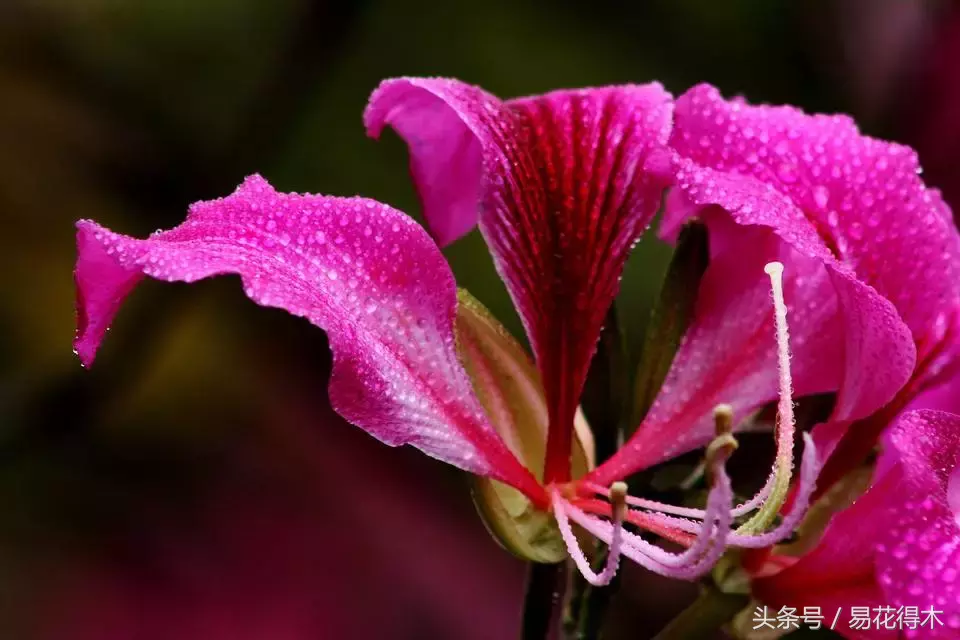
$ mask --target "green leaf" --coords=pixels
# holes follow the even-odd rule
[[[652,312],[642,347],[634,388],[633,415],[628,427],[634,431],[647,414],[669,371],[683,336],[692,320],[699,285],[709,261],[707,229],[695,219],[682,229],[662,286],[659,298]]]

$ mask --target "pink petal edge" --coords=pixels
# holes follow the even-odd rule
[[[127,295],[144,275],[161,280],[190,282],[215,275],[239,274],[247,296],[260,305],[280,308],[307,319],[327,332],[335,359],[329,389],[332,404],[341,415],[388,445],[411,444],[429,455],[469,471],[510,483],[541,505],[548,501],[544,490],[512,454],[487,421],[455,352],[453,329],[456,297],[455,281],[441,253],[418,225],[400,212],[373,200],[278,193],[261,177],[253,175],[227,198],[195,203],[182,225],[140,240],[116,234],[89,221],[78,221],[78,259],[76,269],[78,320],[77,351],[84,365],[91,364],[106,330]]]

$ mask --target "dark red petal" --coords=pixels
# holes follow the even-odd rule
[[[410,145],[414,173],[431,227],[440,238],[451,238],[450,229],[468,230],[475,215],[526,327],[542,375],[551,416],[545,480],[549,482],[568,479],[572,419],[606,311],[614,298],[625,257],[658,208],[663,183],[643,169],[651,150],[662,148],[669,134],[672,102],[660,85],[627,86],[559,92],[504,103],[478,89],[453,80],[431,79],[399,79],[385,82],[372,96],[365,119],[370,134],[377,135],[385,123],[395,127]],[[479,208],[470,209],[471,197]],[[475,171],[477,156],[482,171]]]
[[[189,282],[220,274],[240,274],[246,294],[260,305],[281,308],[326,330],[335,358],[329,391],[332,404],[341,415],[389,445],[411,444],[433,457],[470,471],[512,484],[540,504],[547,500],[540,485],[510,452],[487,421],[456,354],[453,327],[456,299],[454,279],[441,253],[422,229],[402,213],[372,200],[278,193],[262,178],[253,175],[230,197],[194,204],[184,224],[141,241],[117,234],[88,221],[79,221],[76,278],[78,290],[78,333],[75,345],[83,362],[90,365],[106,330],[126,295],[144,275],[163,280]]]

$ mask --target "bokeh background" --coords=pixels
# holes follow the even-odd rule
[[[175,286],[147,282],[128,302],[90,372],[72,356],[74,220],[88,217],[130,234],[177,225],[191,201],[226,195],[250,172],[261,172],[280,190],[368,195],[418,216],[402,143],[391,134],[378,144],[365,138],[360,117],[368,94],[383,77],[450,74],[506,97],[575,86],[660,80],[676,93],[701,80],[757,101],[789,102],[814,110],[851,112],[868,132],[916,145],[929,182],[944,189],[956,208],[960,194],[960,13],[953,3],[916,0],[771,1],[767,0],[488,0],[468,3],[421,0],[1,0],[0,5],[0,301],[0,638],[15,640],[300,640],[324,638],[512,638],[518,627],[525,569],[487,537],[460,474],[408,449],[389,449],[334,416],[326,402],[327,346],[323,333],[299,319],[249,304],[234,278]],[[629,567],[613,608],[607,638],[647,638],[688,603],[696,589],[655,579]],[[670,251],[646,239],[631,258],[620,303],[629,344],[635,345]],[[475,233],[446,251],[460,283],[484,301],[515,333],[520,327],[479,237]]]

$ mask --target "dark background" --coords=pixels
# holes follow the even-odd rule
[[[399,75],[453,75],[506,97],[565,87],[660,80],[675,94],[702,80],[755,101],[790,102],[809,110],[850,111],[867,131],[917,145],[929,180],[956,202],[960,180],[960,19],[953,4],[912,0],[778,2],[769,0],[487,0],[483,2],[251,0],[1,0],[0,5],[0,321],[0,637],[31,640],[412,638],[515,638],[525,567],[495,546],[476,516],[460,474],[409,449],[389,449],[332,415],[326,402],[327,345],[323,333],[299,319],[249,304],[232,278],[186,286],[145,283],[125,306],[92,371],[83,371],[73,354],[73,221],[87,217],[136,236],[180,223],[189,202],[228,194],[249,172],[262,172],[279,190],[368,195],[418,215],[402,143],[391,134],[378,144],[365,138],[360,116],[368,94],[382,78]],[[646,638],[679,611],[696,591],[691,585],[661,581],[629,566],[609,624],[609,638]],[[635,344],[669,252],[651,238],[640,244],[629,266],[620,303],[629,340]],[[484,301],[515,332],[520,327],[476,233],[446,250],[460,283]]]

